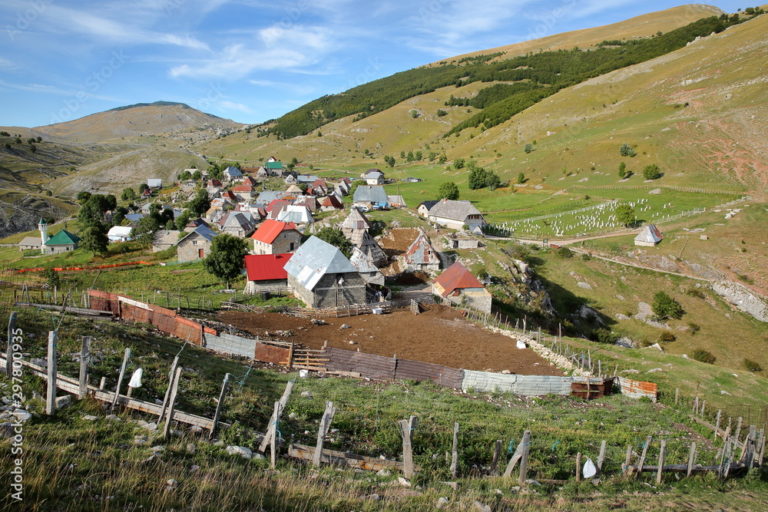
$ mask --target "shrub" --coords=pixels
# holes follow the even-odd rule
[[[626,144],[622,144],[620,148],[620,155],[624,157],[632,157],[636,156],[636,152],[635,151],[630,145]]]
[[[676,341],[676,337],[672,332],[668,331],[664,331],[660,334],[659,339],[660,340],[658,341],[667,343]]]
[[[691,322],[690,322],[687,324],[690,329],[692,335],[694,335],[701,330],[701,328],[698,324]]]
[[[590,253],[583,253],[581,257],[582,260],[585,261],[589,261],[593,258],[592,257]]]
[[[458,187],[455,183],[451,182],[446,182],[441,184],[438,190],[438,195],[440,199],[444,198],[446,199],[455,200],[459,198],[459,191]]]
[[[567,247],[560,247],[556,252],[557,255],[562,258],[572,258],[574,253]]]
[[[600,343],[611,344],[615,344],[618,339],[619,339],[619,335],[615,333],[609,329],[605,328],[599,328],[593,331],[593,335],[596,341]]]
[[[713,364],[716,360],[716,358],[713,354],[708,351],[701,349],[695,349],[692,354],[692,358],[697,361],[709,364]]]
[[[678,319],[682,317],[684,313],[682,306],[674,299],[666,293],[662,291],[655,294],[652,307],[654,313],[657,318],[662,320],[664,319],[671,318]]]
[[[530,153],[534,150],[534,148],[532,144],[529,143],[525,145],[524,148],[525,153],[529,154]]]
[[[643,171],[643,175],[645,179],[652,180],[660,178],[662,174],[659,167],[655,164],[652,164],[645,167]]]
[[[756,362],[752,360],[745,358],[743,362],[744,366],[748,371],[753,372],[760,372],[763,370],[759,363]]]
[[[442,109],[438,109],[437,112],[436,111],[438,117],[442,117],[447,115],[448,113],[448,112]]]
[[[688,288],[685,293],[689,296],[701,299],[705,299],[705,295],[700,289],[694,288]]]

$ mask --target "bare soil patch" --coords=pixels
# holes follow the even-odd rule
[[[294,317],[277,313],[246,313],[229,311],[219,313],[218,320],[255,335],[299,343],[311,348],[321,348],[327,340],[327,346],[388,356],[434,363],[450,367],[476,370],[499,371],[508,370],[512,373],[532,375],[562,375],[561,371],[530,349],[517,349],[514,339],[492,333],[464,320],[460,313],[444,306],[433,305],[425,312],[417,316],[406,310],[398,310],[388,315],[368,315],[344,318],[324,318],[328,325],[315,325],[308,319]],[[341,329],[345,323],[349,328]]]

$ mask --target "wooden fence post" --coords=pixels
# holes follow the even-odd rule
[[[124,353],[124,357],[122,361],[116,386],[115,393],[111,406],[110,410],[114,410],[115,406],[117,403],[119,397],[122,381],[124,377],[126,368],[131,354],[131,348],[126,348]]]
[[[641,474],[645,461],[649,447],[652,441],[652,436],[648,436],[644,444],[639,461],[638,462],[636,476],[637,478]]]
[[[492,459],[490,470],[491,475],[496,475],[498,468],[498,462],[500,458],[502,446],[502,440],[496,440],[494,444],[493,454]]]
[[[748,475],[752,467],[754,459],[755,447],[755,442],[757,435],[756,427],[754,425],[750,425],[749,432],[744,444],[744,449],[742,459],[746,467],[746,471]]]
[[[607,444],[605,440],[602,440],[601,443],[598,457],[597,461],[597,465],[598,475],[602,474],[602,471],[605,459],[606,453]]]
[[[78,392],[79,399],[84,399],[87,395],[88,373],[88,366],[90,354],[90,348],[91,336],[83,336],[80,357],[79,387],[79,394]]]
[[[269,441],[270,449],[270,466],[273,470],[276,466],[277,452],[277,440],[278,424],[283,408],[280,401],[276,401],[274,404],[273,416],[273,421],[271,422],[270,427],[272,434]]]
[[[410,479],[414,476],[415,472],[413,460],[412,449],[413,430],[415,429],[418,423],[418,420],[416,416],[410,416],[409,420],[400,420],[399,422],[403,443],[403,471],[405,479]]]
[[[581,481],[581,464],[582,456],[581,452],[578,452],[576,456],[576,481],[579,482]]]
[[[324,413],[321,419],[318,429],[316,445],[312,461],[313,466],[320,467],[321,461],[324,438],[327,434],[336,411],[332,401],[327,401]]]
[[[163,431],[163,436],[166,440],[170,433],[170,426],[172,422],[175,404],[182,368],[180,367],[176,369],[176,372],[172,382],[171,392],[168,406],[166,423],[165,423]]]
[[[452,477],[455,479],[457,475],[458,459],[458,441],[459,423],[455,421],[453,431],[453,437],[451,459],[450,469]]]
[[[56,390],[57,368],[56,364],[57,340],[57,335],[56,331],[49,331],[48,344],[47,383],[46,404],[46,408],[45,410],[47,415],[54,415],[56,408]]]
[[[106,377],[102,376],[100,380],[99,387],[99,391],[104,391],[106,383]]]
[[[718,437],[721,420],[721,415],[722,411],[718,409],[716,417],[715,432],[715,439]]]
[[[693,413],[695,416],[698,412],[699,406],[699,398],[697,395],[694,399],[693,406]]]
[[[696,453],[696,443],[692,442],[690,446],[689,453],[687,468],[686,476],[690,477],[692,473],[693,467],[695,463]]]
[[[520,463],[520,470],[519,477],[518,481],[519,485],[524,485],[527,479],[528,465],[528,460],[530,449],[531,436],[530,431],[525,431],[523,438],[521,442],[522,446],[522,451]]]
[[[663,468],[665,459],[666,451],[666,440],[661,440],[659,453],[658,457],[658,461],[656,479],[656,484],[659,485],[661,484],[663,475]]]
[[[762,466],[763,463],[766,441],[765,429],[760,429],[760,441],[757,446],[756,462],[757,466]]]
[[[212,425],[209,435],[209,439],[213,439],[219,422],[222,405],[223,404],[229,381],[230,375],[229,373],[225,373],[219,397],[213,418]]]
[[[10,313],[8,324],[7,333],[6,369],[5,367],[6,373],[9,378],[12,378],[12,372],[14,356],[14,342],[13,344],[14,333],[16,329],[16,320],[17,314],[15,311]]]
[[[275,416],[276,412],[282,413],[286,405],[294,387],[295,381],[292,380],[287,382],[286,387],[279,401],[280,405],[279,410],[276,406],[273,411],[273,415],[270,420],[267,431],[259,447],[259,451],[263,453],[271,441],[273,437],[276,437],[276,433],[275,426],[279,420],[279,416]]]
[[[627,475],[629,471],[629,467],[631,463],[632,450],[632,446],[631,445],[627,445],[625,460],[623,467],[623,474]]]
[[[163,421],[164,416],[167,408],[176,371],[179,361],[178,355],[174,357],[169,373],[169,383],[165,393],[160,413],[158,419],[158,423]]]
[[[700,414],[702,417],[705,415],[706,401],[707,400],[703,400],[701,405]]]
[[[738,416],[734,437],[737,442],[740,442],[740,436],[742,425],[743,418]]]

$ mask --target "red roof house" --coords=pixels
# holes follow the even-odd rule
[[[484,287],[482,283],[465,267],[461,263],[457,261],[443,272],[433,283],[432,291],[434,295],[437,295],[448,301],[458,305],[464,305],[487,313],[491,313],[492,301],[492,296]]]
[[[294,223],[288,223],[271,219],[266,219],[261,223],[256,231],[251,237],[254,241],[254,253],[258,255],[289,253],[294,251],[300,246],[302,235],[298,230]]]
[[[289,261],[293,254],[265,254],[261,255],[246,255],[244,262],[247,275],[247,284],[245,290],[245,294],[253,294],[261,292],[283,292],[287,291],[287,273],[284,269],[285,264]]]

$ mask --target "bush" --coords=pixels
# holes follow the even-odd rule
[[[455,200],[459,198],[459,191],[458,187],[455,183],[451,182],[446,182],[441,184],[438,190],[438,195],[441,200],[443,198],[451,200]]]
[[[448,112],[442,109],[438,109],[436,113],[438,117],[442,117],[447,115],[448,113]]]
[[[701,349],[695,349],[692,355],[692,358],[697,361],[709,364],[713,364],[716,360],[716,358],[713,354],[708,351]]]
[[[694,288],[688,288],[685,293],[689,296],[701,299],[705,299],[705,295],[700,289]]]
[[[620,148],[620,155],[624,157],[632,157],[636,156],[636,152],[635,151],[630,145],[626,144],[622,144]]]
[[[652,180],[660,178],[662,174],[659,167],[655,164],[651,164],[644,168],[643,173],[644,178],[648,180]]]
[[[698,324],[691,322],[690,322],[687,324],[690,329],[692,335],[694,335],[700,331],[702,329],[701,328]]]
[[[657,318],[662,320],[670,318],[678,319],[682,317],[684,313],[682,306],[674,299],[664,292],[659,292],[654,295],[654,298],[652,308],[654,313]]]
[[[593,258],[592,257],[590,253],[583,253],[581,257],[582,260],[585,261],[589,261]]]
[[[599,328],[593,331],[593,336],[597,342],[601,343],[610,344],[615,344],[620,336],[609,329],[605,328]]]
[[[676,341],[676,337],[672,332],[668,331],[664,331],[660,334],[659,339],[660,340],[658,341],[667,343]]]
[[[759,363],[756,362],[752,360],[745,358],[743,362],[744,366],[748,371],[753,372],[760,372],[763,370]]]
[[[564,258],[572,258],[574,253],[567,247],[561,247],[557,249],[556,253],[559,257]]]

